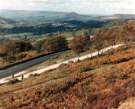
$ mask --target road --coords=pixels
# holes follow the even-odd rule
[[[24,70],[29,68],[33,66],[34,65],[40,64],[41,63],[51,58],[59,55],[63,53],[64,52],[59,52],[57,53],[52,54],[41,56],[43,57],[36,58],[29,61],[24,62],[20,64],[15,65],[2,70],[0,70],[0,79],[7,77],[11,75],[16,74],[19,72],[24,71]]]
[[[40,74],[45,72],[51,70],[58,68],[60,65],[64,64],[68,64],[70,62],[75,62],[79,60],[85,60],[85,59],[97,56],[98,54],[102,54],[106,52],[111,49],[115,49],[119,47],[125,45],[123,44],[120,44],[111,46],[108,47],[103,49],[98,52],[98,51],[91,53],[88,54],[83,56],[73,58],[59,63],[48,66],[47,67],[35,70],[36,71],[28,72],[26,73],[27,70],[22,71],[22,70],[30,67],[35,64],[37,64],[41,63],[49,58],[49,56],[39,58],[39,59],[29,61],[29,62],[24,63],[17,66],[14,66],[10,68],[0,71],[0,78],[3,78],[1,79],[0,80],[0,84],[7,82],[11,79],[11,76],[9,75],[15,74],[16,78],[17,76],[19,80],[20,79],[22,78],[18,76],[22,76],[20,75],[24,74],[24,78],[28,78],[30,76],[28,75],[35,74]],[[16,72],[19,72],[20,71],[22,72],[18,73]],[[55,54],[51,55],[54,56],[54,55]]]

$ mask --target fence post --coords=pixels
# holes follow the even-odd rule
[[[16,78],[15,77],[13,73],[12,75],[12,79]]]
[[[21,78],[22,82],[24,79],[24,75],[22,73]]]

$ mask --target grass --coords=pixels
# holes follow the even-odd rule
[[[108,54],[90,59],[88,59],[74,63],[66,64],[68,65],[63,65],[56,69],[37,76],[31,76],[30,78],[20,82],[12,84],[5,84],[0,86],[0,103],[1,107],[5,107],[7,109],[24,109],[24,108],[28,109],[35,108],[59,109],[63,108],[74,109],[83,109],[84,107],[87,109],[100,109],[119,108],[120,104],[124,102],[128,99],[135,96],[135,86],[134,88],[135,78],[135,49],[133,44],[132,46],[124,47],[118,49]]]

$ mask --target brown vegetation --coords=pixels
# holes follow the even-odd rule
[[[134,88],[135,80],[135,74],[134,76],[135,68],[135,50],[134,45],[132,46],[124,47],[114,50],[112,54],[107,54],[103,56],[92,58],[94,59],[89,59],[75,63],[65,64],[56,69],[37,76],[31,76],[30,78],[18,83],[11,84],[7,84],[0,86],[0,102],[1,106],[5,109],[59,109],[63,108],[68,109],[105,109],[118,108],[122,102],[126,100],[131,97],[135,97],[135,86]]]
[[[78,36],[80,37],[75,37],[70,43],[70,48],[77,53],[83,52],[89,49],[91,42],[89,36]]]
[[[106,42],[106,41],[111,43],[112,41],[112,43],[127,42],[131,42],[135,41],[135,36],[134,38],[135,34],[135,21],[129,21],[127,22],[121,26],[118,26],[110,28],[100,29],[100,31],[96,33],[96,37],[98,37]]]
[[[2,63],[0,66],[1,67],[8,65],[8,64],[20,62],[24,60],[30,59],[34,57],[38,56],[42,54],[46,54],[54,52],[58,52],[63,50],[67,50],[68,49],[68,45],[66,40],[65,38],[61,36],[56,36],[58,37],[52,37],[48,38],[42,42],[40,46],[38,45],[34,45],[30,42],[28,41],[12,40],[5,40],[0,42],[0,55],[1,61],[0,63]]]
[[[87,32],[85,33],[81,36],[77,36],[72,39],[72,40],[67,42],[66,38],[62,36],[58,36],[46,38],[47,39],[43,40],[33,43],[26,40],[25,41],[13,40],[7,40],[0,42],[0,55],[1,59],[0,61],[1,67],[6,65],[34,57],[35,57],[41,54],[45,54],[55,52],[57,52],[71,48],[74,52],[78,54],[81,52],[87,51],[87,50],[91,51],[96,50],[98,51],[107,46],[108,46],[123,42],[134,42],[135,40],[135,23],[134,23],[135,21],[130,21],[121,26],[112,27],[108,28],[102,28],[97,32],[93,35],[93,39],[91,41],[91,34]],[[32,53],[34,54],[31,54]]]
[[[6,41],[2,41],[0,44],[0,54],[2,55],[6,55],[10,54],[14,55],[16,53],[26,51],[32,50],[32,46],[29,42],[19,41],[12,40],[8,40]]]
[[[40,75],[30,75],[30,78],[26,79],[22,81],[13,81],[9,84],[5,84],[0,86],[0,107],[3,109],[85,109],[107,109],[120,108],[120,109],[124,106],[123,102],[124,102],[131,98],[135,97],[135,46],[133,43],[129,43],[130,41],[134,41],[135,27],[133,22],[129,22],[120,27],[115,27],[107,29],[103,29],[98,32],[95,37],[92,43],[93,43],[95,47],[98,51],[104,46],[117,43],[123,42],[127,42],[130,44],[116,50],[111,50],[107,53],[99,57],[95,57],[91,59],[87,59],[83,61],[79,61],[75,63],[71,62],[71,63],[62,65],[58,68]],[[53,37],[48,39],[44,41],[42,46],[42,50],[46,53],[62,50],[67,48],[67,43],[64,37],[59,36],[57,37]],[[86,36],[82,37],[83,36],[74,38],[71,42],[70,46],[74,51],[78,53],[86,50],[90,47],[91,41]],[[11,48],[1,46],[4,52],[16,48],[16,45],[12,44]],[[27,57],[23,51],[22,55],[18,54],[18,58],[22,58]],[[26,49],[20,50],[27,51]]]
[[[66,50],[68,48],[66,39],[65,38],[61,36],[56,36],[58,37],[53,37],[47,38],[44,42],[42,46],[42,50],[46,53],[57,52],[57,51]]]

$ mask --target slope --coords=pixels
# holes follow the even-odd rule
[[[134,85],[135,81],[135,73],[134,75],[135,67],[135,44],[131,44],[123,47],[116,49],[118,50],[113,50],[99,57],[91,58],[93,59],[88,59],[74,63],[66,64],[61,65],[58,69],[52,70],[40,75],[31,75],[31,77],[22,81],[14,83],[10,83],[6,84],[0,86],[0,99],[1,107],[4,107],[6,109],[28,109],[32,108],[37,109],[37,108],[44,109],[57,109],[61,108],[76,109],[83,109],[85,106],[85,109],[104,109],[115,108],[119,107],[120,103],[130,98],[135,96],[135,89]]]

